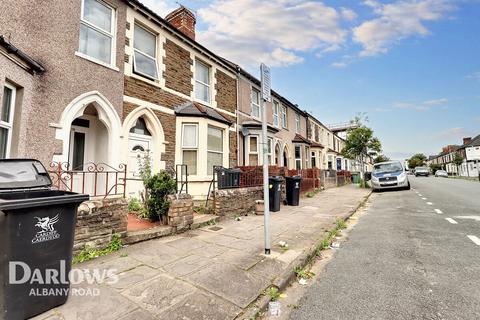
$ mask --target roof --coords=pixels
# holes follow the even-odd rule
[[[154,11],[148,7],[138,0],[124,0],[129,4],[135,9],[143,10],[145,14],[152,16],[156,21],[164,26],[166,30],[175,35],[190,46],[196,48],[200,52],[206,55],[208,55],[218,60],[218,62],[228,69],[235,72],[235,71],[231,64],[227,64],[225,59],[211,51],[196,41],[190,38],[166,20],[160,16]]]
[[[317,142],[313,141],[311,141],[311,147],[316,148],[323,148],[325,147],[321,144]]]
[[[0,35],[0,46],[4,48],[5,48],[7,54],[11,54],[14,55],[24,62],[33,72],[41,73],[45,72],[45,68],[38,62],[22,51],[9,42],[3,35]]]
[[[233,121],[227,116],[212,108],[203,105],[197,102],[188,102],[184,104],[176,107],[174,111],[177,116],[201,117],[205,117],[225,124],[232,125]]]
[[[332,152],[333,153],[338,154],[340,153],[330,148],[328,148],[328,152]]]
[[[249,129],[261,129],[262,127],[262,123],[258,121],[254,120],[247,120],[241,123],[242,127]],[[278,128],[271,125],[267,123],[267,131],[269,132],[276,133],[280,130]]]
[[[294,139],[291,141],[294,143],[301,143],[310,145],[311,143],[310,141],[299,134],[296,134]]]
[[[462,146],[462,148],[467,147],[473,147],[480,146],[480,134],[478,135],[471,140],[468,144]]]

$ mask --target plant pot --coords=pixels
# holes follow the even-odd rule
[[[255,203],[255,211],[256,215],[264,215],[264,201],[262,200],[256,200]]]
[[[280,316],[281,314],[281,305],[279,301],[270,301],[268,305],[269,315],[272,316]]]

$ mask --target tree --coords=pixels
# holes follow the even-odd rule
[[[386,156],[381,154],[379,155],[375,158],[374,159],[374,163],[378,163],[382,162],[391,161],[389,160],[391,159]]]
[[[349,159],[360,159],[361,165],[361,178],[364,179],[364,166],[363,159],[364,155],[366,155],[368,151],[372,151],[381,152],[381,144],[378,138],[373,136],[373,130],[369,128],[362,124],[359,118],[357,116],[356,122],[358,125],[358,127],[347,131],[347,135],[344,148],[342,150],[341,154],[345,157]]]
[[[459,166],[463,164],[464,159],[459,153],[455,153],[453,160],[453,162],[456,166],[457,170],[457,176],[459,173]]]
[[[408,160],[408,166],[413,169],[416,167],[423,166],[425,165],[427,158],[424,154],[419,153],[414,155]]]

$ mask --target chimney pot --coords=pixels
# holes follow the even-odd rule
[[[196,19],[194,14],[190,10],[183,6],[180,6],[179,8],[173,11],[166,16],[165,20],[171,24],[177,29],[184,34],[193,40],[195,40],[195,31]]]
[[[463,143],[464,145],[470,143],[472,139],[471,137],[466,137],[464,138],[463,139]]]

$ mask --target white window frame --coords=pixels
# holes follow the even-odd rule
[[[278,101],[274,100],[272,104],[273,120],[273,125],[278,128],[280,125],[280,114],[279,116],[280,110],[280,104]]]
[[[310,152],[311,154],[311,167],[314,168],[314,162],[315,162],[315,167],[319,168],[318,167],[318,163],[317,159],[318,161],[317,153],[316,151],[312,151]],[[316,160],[314,161],[312,160]]]
[[[251,112],[251,116],[258,119],[261,119],[262,117],[260,103],[260,99],[262,99],[260,90],[259,90],[254,87],[252,87],[251,92],[251,108],[252,108]],[[253,92],[257,92],[258,94],[258,103],[254,103],[253,98]],[[254,114],[254,109],[257,108],[258,108],[258,116]]]
[[[9,88],[12,92],[10,105],[9,112],[9,119],[6,121],[2,121],[0,117],[0,127],[6,129],[7,131],[7,140],[5,153],[5,157],[10,158],[13,127],[13,123],[15,110],[16,98],[16,87],[13,86],[7,83],[4,83],[4,87]],[[3,104],[3,99],[5,99],[4,94],[4,88],[2,88],[3,90],[2,95],[2,99],[1,103]]]
[[[211,66],[197,59],[195,59],[195,70],[194,74],[195,80],[195,88],[194,93],[196,101],[197,100],[205,103],[210,104],[211,100],[211,84],[210,86],[211,78]],[[197,64],[201,64],[203,66],[208,70],[208,74],[207,76],[209,83],[205,83],[201,81],[196,78],[196,72]],[[196,94],[196,86],[199,84],[207,87],[207,101],[197,97]]]
[[[198,160],[199,154],[198,146],[199,144],[198,142],[199,138],[198,133],[199,135],[199,125],[198,123],[194,123],[184,122],[186,123],[182,123],[181,142],[181,147],[182,165],[184,162],[183,155],[183,151],[196,151],[196,171],[193,175],[198,175],[199,169],[198,164],[199,164]],[[184,146],[184,144],[185,126],[192,126],[196,128],[196,133],[195,146]]]
[[[84,19],[84,10],[85,0],[81,0],[81,12],[80,23],[88,27],[109,37],[111,41],[111,54],[110,63],[108,63],[84,53],[77,51],[76,54],[77,55],[84,58],[101,65],[109,67],[117,70],[116,66],[116,9],[109,4],[103,1],[99,0],[94,0],[100,3],[111,9],[111,33],[108,32],[96,26],[90,22]],[[80,32],[79,35],[80,38]]]
[[[301,170],[302,168],[302,149],[301,145],[295,145],[294,148],[295,166],[296,171],[297,169],[297,162],[298,160],[300,164],[298,170]],[[299,148],[299,158],[297,158],[296,149]]]
[[[282,124],[282,127],[286,129],[288,128],[288,119],[287,110],[286,106],[282,105],[281,106],[281,110],[282,116],[281,120]]]
[[[207,175],[208,173],[208,153],[212,153],[221,154],[222,158],[222,165],[223,167],[224,159],[224,151],[225,133],[225,129],[211,125],[207,125],[207,167]],[[208,129],[211,128],[221,131],[222,139],[222,150],[221,152],[219,151],[210,150],[208,147]],[[213,176],[213,173],[212,174]]]
[[[135,39],[133,39],[133,41],[132,46],[134,51],[133,60],[133,71],[134,73],[153,80],[158,80],[159,78],[158,61],[156,57],[157,56],[158,42],[158,35],[144,27],[140,24],[136,22],[134,24],[134,35],[135,33],[135,28],[138,27],[151,34],[155,37],[155,57],[151,56],[148,54],[140,50],[135,48]],[[141,72],[137,70],[136,69],[136,62],[135,53],[137,52],[154,60],[155,64],[155,71],[157,76],[156,77],[152,77],[152,76]]]
[[[274,152],[273,148],[274,146],[274,142],[273,138],[269,137],[267,137],[267,156],[268,162],[270,165],[274,164],[274,161],[273,156]]]
[[[301,130],[300,121],[300,115],[299,113],[295,113],[295,133],[298,133],[299,134]]]
[[[259,151],[260,143],[260,136],[258,135],[248,135],[247,138],[247,153],[248,157],[247,158],[249,166],[250,164],[250,155],[257,155],[257,160],[258,166],[260,163],[260,149]],[[251,149],[251,138],[254,137],[256,138],[256,152],[252,152]]]

